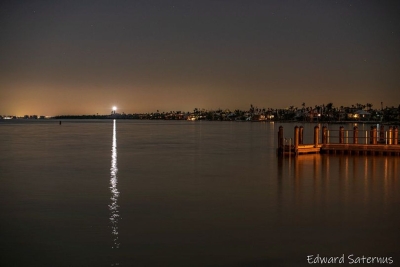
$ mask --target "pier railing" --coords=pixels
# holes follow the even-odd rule
[[[378,130],[376,126],[371,126],[370,130],[359,130],[356,125],[352,130],[345,130],[342,125],[338,130],[330,130],[325,126],[322,127],[320,140],[320,132],[319,126],[314,126],[314,133],[313,144],[303,144],[303,136],[304,130],[302,126],[300,127],[296,126],[294,129],[294,138],[284,138],[283,133],[283,127],[280,125],[278,133],[278,154],[290,153],[295,155],[305,153],[318,153],[322,150],[338,150],[342,151],[352,149],[367,151],[378,151],[385,152],[385,150],[391,151],[400,152],[400,146],[398,140],[398,128],[390,126],[386,132],[383,125]],[[389,148],[386,146],[394,146]]]
[[[358,130],[358,127],[356,126],[351,130],[344,130],[344,127],[342,126],[337,130],[329,130],[326,126],[322,126],[322,143],[333,144],[333,143],[342,144],[383,144],[387,145],[398,144],[398,127],[389,127],[389,129],[385,131],[383,126],[380,127],[379,132],[376,126],[371,126],[371,130]],[[325,140],[326,137],[326,143]]]

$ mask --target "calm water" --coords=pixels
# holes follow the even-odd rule
[[[64,121],[61,126],[55,121],[0,121],[0,216],[0,266],[307,266],[307,255],[336,256],[343,255],[392,257],[395,266],[400,264],[400,204],[399,157],[314,155],[280,159],[276,157],[276,134],[280,125],[284,125],[286,137],[292,135],[294,124],[263,123],[162,121]],[[305,139],[311,143],[313,124],[305,124]]]

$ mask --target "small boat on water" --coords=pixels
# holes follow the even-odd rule
[[[257,114],[258,115],[253,115],[251,118],[251,122],[262,122],[267,121],[266,117],[265,115],[261,115]]]

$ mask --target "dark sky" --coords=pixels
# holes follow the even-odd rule
[[[178,110],[189,111],[195,108],[218,109],[247,109],[251,104],[261,108],[284,108],[292,105],[301,107],[303,101],[308,106],[331,102],[336,106],[368,102],[379,108],[381,102],[390,106],[400,104],[400,1],[287,1],[283,0],[259,1],[189,1],[122,1],[118,0],[70,1],[0,1],[0,114],[21,115],[29,114],[48,115],[71,114],[108,114],[114,104],[124,113]]]

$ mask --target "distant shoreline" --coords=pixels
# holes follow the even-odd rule
[[[0,120],[0,121],[18,121],[20,122],[25,121],[29,122],[34,121],[50,121],[81,120],[115,120],[113,119],[122,120],[149,121],[189,121],[185,119],[163,119],[131,118],[120,118],[116,117],[114,118],[107,115],[101,116],[92,116],[78,115],[76,116],[59,116],[48,118],[27,119],[23,118],[5,119]],[[200,119],[193,122],[200,121],[209,121],[232,122],[237,122],[268,123],[288,123],[311,124],[347,124],[351,123],[364,124],[371,124],[394,125],[400,125],[400,121],[338,121],[310,121],[288,120],[276,120],[254,121],[246,121],[224,120],[214,120]]]

